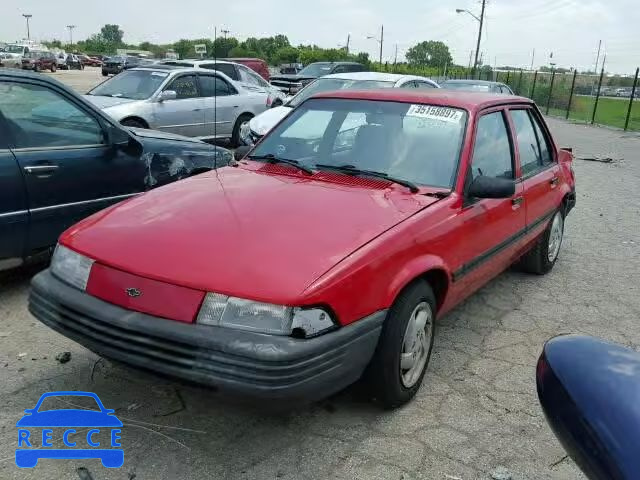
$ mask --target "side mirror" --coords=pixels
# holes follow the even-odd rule
[[[637,478],[640,467],[640,456],[636,453],[640,432],[640,354],[628,348],[588,336],[566,335],[551,339],[545,345],[537,365],[536,376],[538,396],[547,421],[569,455],[589,478],[595,480]]]
[[[234,158],[237,162],[238,161],[242,159],[251,151],[252,147],[248,146],[238,146],[234,151]]]
[[[468,191],[468,196],[476,198],[491,198],[495,199],[512,197],[515,193],[515,181],[512,179],[499,178],[480,175],[474,179]]]
[[[177,97],[177,92],[173,90],[163,90],[158,97],[158,102],[163,102],[169,100],[175,100]]]

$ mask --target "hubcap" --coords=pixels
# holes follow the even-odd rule
[[[563,236],[563,219],[561,213],[557,212],[555,216],[552,223],[549,237],[548,250],[548,258],[549,262],[554,262],[558,256],[562,242]]]
[[[426,302],[421,302],[415,308],[412,313],[404,334],[400,359],[400,374],[403,386],[409,388],[416,384],[420,377],[425,367],[431,346],[431,341],[433,333],[433,315],[430,305]]]

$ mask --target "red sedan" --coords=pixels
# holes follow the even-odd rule
[[[50,269],[34,277],[29,309],[43,323],[100,354],[140,367],[237,393],[261,397],[315,399],[332,394],[364,376],[374,396],[389,408],[411,400],[420,386],[432,351],[435,320],[515,262],[531,273],[544,274],[553,268],[562,244],[565,217],[576,203],[571,151],[558,148],[533,101],[513,96],[439,91],[388,91],[343,91],[323,94],[305,101],[269,133],[244,159],[233,165],[154,190],[91,216],[62,234]]]

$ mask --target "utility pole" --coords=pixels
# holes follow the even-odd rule
[[[27,39],[30,40],[30,28],[29,23],[30,17],[31,19],[33,15],[29,14],[22,14],[22,16],[26,19],[27,33]]]
[[[227,34],[231,33],[229,32],[231,31],[227,29],[223,29],[222,31],[221,29],[221,33],[223,33],[225,41],[227,40]]]
[[[70,45],[73,45],[73,37],[72,32],[76,27],[76,25],[68,25],[65,27],[69,29],[70,43]]]
[[[471,69],[471,64],[473,56],[474,51],[472,49],[470,52],[468,68]]]
[[[594,73],[595,71],[595,76],[593,85],[592,86],[591,96],[595,95],[594,94],[595,86],[597,79],[598,66],[601,48],[601,46],[602,40],[599,40],[599,43],[597,53],[595,68]]]
[[[381,28],[380,45],[380,51],[379,60],[381,66],[382,64],[383,47],[384,37],[384,27],[382,24]]]
[[[531,66],[530,70],[533,71],[535,55],[535,47],[532,52]]]
[[[395,47],[394,63],[394,67],[397,63],[398,47],[398,45],[396,42]]]
[[[347,38],[346,47],[346,51],[347,55],[349,54],[350,38],[350,33],[349,33]]]
[[[475,55],[474,70],[474,75],[477,68],[478,62],[478,57],[479,53],[484,19],[485,8],[486,4],[486,0],[482,0],[481,14],[480,17],[479,28]]]

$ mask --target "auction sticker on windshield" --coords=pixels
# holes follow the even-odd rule
[[[460,110],[446,107],[412,104],[406,114],[408,116],[455,123],[459,123],[463,117],[463,112]]]

